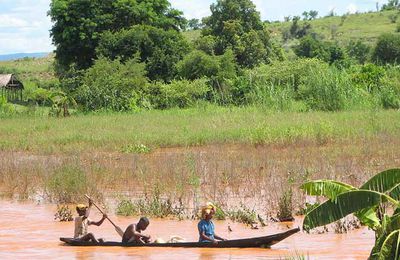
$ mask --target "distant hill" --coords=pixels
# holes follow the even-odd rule
[[[312,25],[312,30],[321,36],[326,40],[337,42],[345,46],[350,40],[361,40],[370,45],[375,44],[378,37],[383,33],[396,33],[397,24],[400,24],[400,19],[399,12],[395,10],[392,11],[388,11],[365,13],[352,14],[348,15],[328,17],[322,17],[308,22]],[[267,25],[272,32],[272,37],[281,40],[283,33],[289,29],[292,23],[293,22],[275,22]],[[196,31],[183,32],[185,37],[192,42],[201,36],[200,29]],[[292,41],[288,43],[291,44],[296,43],[296,41]],[[305,21],[300,21],[301,26]]]
[[[43,52],[39,53],[20,53],[10,54],[0,55],[0,61],[8,61],[20,59],[27,58],[42,58],[47,56],[50,54],[47,52]]]

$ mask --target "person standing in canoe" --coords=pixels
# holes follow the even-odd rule
[[[202,208],[201,216],[202,220],[198,223],[199,238],[199,242],[210,242],[218,245],[218,241],[225,241],[227,240],[223,238],[215,233],[215,227],[213,222],[212,221],[213,216],[216,212],[216,206],[211,203],[207,203],[207,205]]]
[[[127,243],[142,244],[146,244],[151,242],[151,236],[142,234],[143,233],[141,232],[146,230],[150,223],[147,217],[142,217],[137,224],[133,224],[129,225],[124,233],[122,240],[122,243],[127,244]]]
[[[89,202],[89,206],[87,206],[83,204],[79,204],[76,208],[78,215],[75,219],[75,224],[74,239],[77,240],[85,242],[90,242],[99,243],[99,242],[92,233],[88,233],[88,226],[90,225],[101,226],[106,218],[107,218],[107,214],[103,214],[103,216],[101,220],[97,222],[92,221],[89,219],[90,211],[91,207],[93,203],[90,199]],[[100,239],[100,243],[104,240]]]

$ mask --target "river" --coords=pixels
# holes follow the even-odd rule
[[[4,200],[0,202],[0,259],[108,259],[228,259],[283,259],[293,256],[303,256],[307,259],[367,259],[369,252],[373,246],[374,236],[372,232],[364,228],[341,235],[330,233],[320,234],[311,234],[299,233],[274,246],[270,249],[190,249],[154,248],[105,248],[99,247],[83,248],[66,246],[59,242],[59,237],[72,237],[74,227],[73,222],[63,223],[54,220],[55,206],[51,205],[15,202]],[[225,222],[216,222],[216,232],[229,239],[262,236],[284,231],[290,228],[302,225],[299,220],[294,223],[270,224],[266,227],[255,230],[241,224]],[[152,220],[147,232],[154,238],[161,237],[167,240],[172,235],[179,235],[189,241],[197,241],[196,221],[180,221],[164,219],[165,220]],[[100,227],[90,227],[90,231],[95,233],[96,237],[102,237],[107,241],[120,240],[111,223],[106,222]],[[138,220],[134,218],[118,217],[112,216],[116,223],[124,229],[129,224]],[[92,218],[96,220],[101,217],[93,207]],[[228,231],[228,225],[232,228],[232,232]]]

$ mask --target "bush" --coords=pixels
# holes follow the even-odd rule
[[[301,39],[299,45],[293,48],[295,52],[299,57],[312,58],[317,58],[326,62],[332,64],[336,62],[345,60],[346,56],[344,51],[337,43],[323,42],[311,36],[306,36]]]
[[[84,110],[89,110],[93,111],[100,110],[124,111],[134,109],[141,107],[145,92],[148,86],[148,81],[145,75],[145,65],[136,61],[135,59],[123,63],[118,60],[111,61],[104,58],[99,58],[91,68],[86,71],[83,80],[83,85],[79,87],[76,96],[77,102],[82,105]]]
[[[352,74],[353,82],[359,85],[365,86],[367,90],[371,93],[379,87],[381,86],[382,80],[386,73],[384,68],[376,65],[374,64],[366,64],[366,65],[355,67],[356,71]]]
[[[194,106],[198,100],[206,100],[210,93],[211,89],[208,84],[208,80],[205,78],[197,79],[193,81],[185,80],[173,81],[169,84],[161,83],[157,83],[150,88],[149,98],[151,103],[155,108],[160,109],[164,109],[176,107],[180,108],[184,108]]]
[[[400,62],[400,35],[398,34],[384,34],[379,37],[379,38],[373,52],[373,60],[379,64],[395,64]]]
[[[218,60],[215,56],[209,55],[202,51],[195,50],[184,57],[184,59],[177,64],[178,75],[183,78],[191,80],[198,79],[204,77],[210,77],[215,76],[218,72],[219,68],[219,64]]]
[[[362,64],[364,64],[368,59],[370,54],[371,48],[360,40],[356,41],[351,40],[347,46],[346,48],[347,52],[348,55],[359,63]]]

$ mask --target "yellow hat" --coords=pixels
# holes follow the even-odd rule
[[[77,209],[82,210],[88,208],[88,206],[84,204],[78,204],[76,207]]]
[[[213,211],[215,212],[216,211],[216,207],[213,203],[209,202],[204,206],[203,206],[201,211],[202,219],[206,218],[205,217],[205,215],[207,215],[211,213]]]

